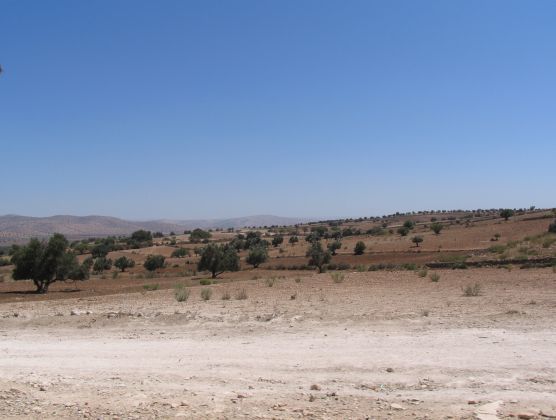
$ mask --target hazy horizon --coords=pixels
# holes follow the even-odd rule
[[[318,219],[371,216],[416,210],[553,206],[556,111],[555,2],[479,1],[462,2],[302,1],[298,2],[130,1],[85,3],[61,0],[54,3],[5,1],[0,18],[0,37],[3,41],[0,57],[0,142],[2,154],[0,214],[16,214],[42,217],[55,214],[112,216],[128,220],[182,219],[221,219],[263,214]]]

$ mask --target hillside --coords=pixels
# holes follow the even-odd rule
[[[48,217],[31,217],[15,215],[0,216],[0,244],[25,241],[33,237],[46,237],[58,232],[71,239],[77,239],[89,237],[116,236],[128,235],[139,229],[169,233],[173,231],[177,233],[187,229],[202,228],[207,229],[226,228],[237,228],[247,226],[291,225],[302,222],[304,219],[264,215],[225,219],[205,220],[183,220],[179,221],[165,220],[143,221],[129,221],[113,217],[101,216],[82,216],[60,215]]]

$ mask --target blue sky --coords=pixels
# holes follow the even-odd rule
[[[58,1],[1,0],[0,7],[0,136],[0,212],[39,216],[58,214],[102,214],[134,219],[169,218],[212,218],[264,214],[321,218],[370,215],[422,209],[555,206],[556,100],[556,2],[552,1],[260,1]]]

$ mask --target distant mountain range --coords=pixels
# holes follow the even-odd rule
[[[130,221],[112,217],[102,216],[78,216],[62,215],[47,217],[31,217],[15,215],[0,216],[0,244],[8,244],[16,242],[23,242],[33,237],[44,238],[56,233],[61,233],[70,239],[79,239],[89,237],[98,237],[114,235],[121,236],[128,235],[134,231],[141,229],[166,233],[174,232],[179,233],[189,229],[200,228],[206,229],[225,228],[238,228],[255,226],[259,227],[277,225],[292,225],[309,221],[309,219],[283,217],[268,215],[260,215],[227,219],[187,220],[164,220],[142,221]]]

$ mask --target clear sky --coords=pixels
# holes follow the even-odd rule
[[[250,1],[0,0],[0,144],[0,212],[39,216],[58,214],[102,214],[134,219],[169,218],[211,218],[263,214],[325,218],[376,215],[405,210],[539,206],[556,206],[556,1],[467,0],[455,1],[256,0]]]

